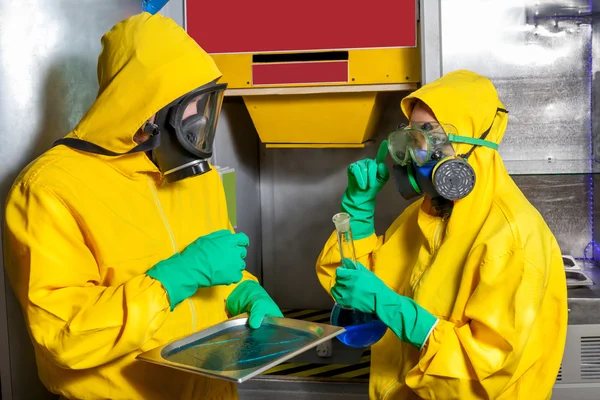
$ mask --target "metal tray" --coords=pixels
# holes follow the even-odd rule
[[[260,329],[252,330],[247,325],[247,313],[201,331],[182,339],[138,355],[137,359],[210,377],[241,383],[344,332],[345,328],[323,324],[286,318],[266,317]]]

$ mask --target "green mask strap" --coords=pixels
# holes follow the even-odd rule
[[[448,135],[449,140],[450,142],[472,144],[472,148],[465,154],[460,155],[458,156],[466,160],[467,160],[476,148],[480,146],[490,148],[497,151],[498,149],[498,144],[490,141],[484,140],[492,129],[494,122],[493,120],[492,123],[488,129],[478,138],[472,138],[455,135]],[[496,114],[500,113],[504,113],[508,114],[508,110],[501,108],[497,108]]]
[[[407,162],[408,174],[408,178],[410,183],[412,187],[419,195],[423,193],[419,186],[416,180],[414,172],[414,168],[412,162],[408,163]]]
[[[476,146],[480,146],[490,148],[494,150],[498,150],[498,145],[497,143],[477,138],[472,138],[460,136],[459,135],[449,134],[448,137],[449,141],[453,143],[461,143],[470,144]]]

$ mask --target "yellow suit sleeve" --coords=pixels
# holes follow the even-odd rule
[[[335,276],[336,270],[341,264],[341,257],[338,244],[336,231],[334,231],[326,243],[317,260],[316,267],[317,276],[324,289],[329,293],[335,282]],[[359,262],[367,268],[372,269],[372,253],[383,244],[383,236],[379,237],[374,233],[370,236],[359,240],[354,241],[356,257]]]
[[[22,307],[30,334],[34,342],[49,360],[66,369],[85,369],[104,364],[140,348],[162,325],[170,310],[167,295],[160,282],[144,275],[136,276],[116,288],[102,286],[97,264],[85,240],[81,227],[68,207],[50,190],[42,186],[29,186],[21,184],[14,187],[7,201],[4,238],[5,242],[5,268]]]
[[[464,323],[444,321],[438,321],[421,353],[419,363],[406,375],[406,383],[422,399],[434,399],[441,389],[452,398],[468,398],[475,392],[486,398],[496,398],[511,383],[520,377],[541,355],[539,344],[529,340],[545,290],[545,274],[526,260],[519,249],[512,253],[494,258],[479,265],[479,281],[467,302]]]

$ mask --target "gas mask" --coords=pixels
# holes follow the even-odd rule
[[[180,97],[158,111],[153,122],[146,122],[141,129],[151,136],[147,141],[138,145],[126,153],[116,153],[90,142],[74,138],[65,138],[55,141],[54,146],[62,144],[78,150],[106,156],[117,156],[141,152],[151,152],[151,157],[153,161],[169,183],[205,173],[211,170],[207,160],[212,156],[214,138],[223,100],[224,94],[227,84],[218,84],[212,82]]]
[[[393,168],[393,172],[397,189],[404,199],[410,200],[424,193],[434,199],[443,199],[449,201],[454,201],[462,199],[471,193],[476,183],[476,175],[474,170],[468,162],[469,157],[477,146],[482,146],[497,150],[498,144],[485,140],[492,126],[478,138],[471,138],[458,135],[456,129],[452,125],[429,122],[423,123],[413,122],[408,126],[402,126],[388,136],[388,151],[396,163]],[[455,155],[452,143],[464,143],[473,145],[468,153],[460,155]],[[507,110],[498,109],[499,113]]]

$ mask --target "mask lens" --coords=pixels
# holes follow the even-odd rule
[[[425,164],[429,159],[430,154],[428,150],[420,148],[410,148],[409,151],[413,160],[417,166],[421,166]]]
[[[411,129],[405,129],[393,132],[389,135],[388,142],[389,152],[396,163],[404,166],[412,159],[417,165],[421,165],[427,161],[429,153],[428,148],[428,142],[424,133],[420,131]]]
[[[215,92],[205,93],[201,94],[191,99],[185,106],[182,116],[181,124],[182,130],[182,136],[191,146],[197,150],[207,153],[211,153],[224,93],[223,89]]]

